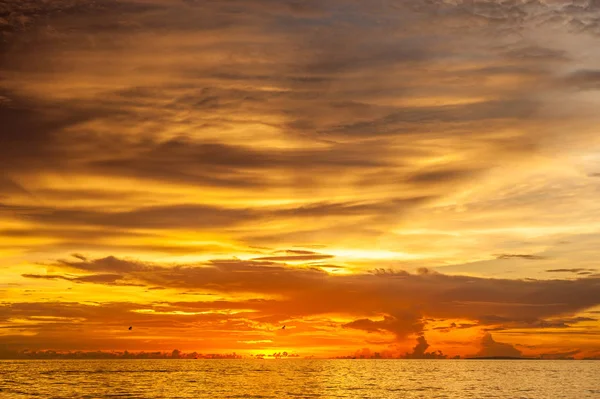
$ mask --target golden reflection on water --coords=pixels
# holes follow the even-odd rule
[[[0,397],[4,399],[41,397],[48,398],[280,398],[523,398],[600,398],[600,362],[580,361],[410,360],[297,360],[275,361],[241,360],[32,360],[28,361],[0,361]]]

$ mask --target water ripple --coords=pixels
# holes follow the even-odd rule
[[[559,398],[571,399],[600,398],[600,362],[558,361],[521,362],[517,361],[421,360],[284,360],[280,361],[248,360],[34,360],[30,361],[0,361],[0,395],[1,399],[44,398],[78,399],[89,398],[140,398],[144,399],[181,398],[213,399],[220,398],[242,399],[249,398],[362,398],[368,399],[407,398],[504,398],[508,399]]]

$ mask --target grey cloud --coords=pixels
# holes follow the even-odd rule
[[[107,256],[109,257],[91,260],[81,260],[75,261],[65,260],[59,261],[59,265],[66,266],[81,270],[92,272],[105,272],[128,273],[145,270],[152,270],[147,265],[120,259],[113,256]]]
[[[19,195],[25,195],[28,197],[35,199],[35,196],[23,186],[13,179],[7,176],[0,176],[0,198],[15,194]]]
[[[453,322],[449,325],[444,326],[434,327],[433,330],[438,330],[444,332],[449,332],[454,329],[466,329],[479,326],[479,324],[469,323],[461,323],[457,324]]]
[[[477,16],[494,25],[515,29],[524,29],[532,24],[553,26],[560,27],[565,25],[593,32],[594,28],[597,23],[599,8],[595,2],[581,2],[577,0],[568,0],[559,2],[542,0],[536,1],[500,2],[492,0],[486,0],[475,2],[454,2],[443,0],[437,0],[428,4],[429,8],[445,8],[460,12]]]
[[[600,70],[580,70],[570,74],[566,79],[567,83],[576,87],[583,90],[596,90],[600,89]]]
[[[584,272],[594,272],[597,270],[595,269],[575,268],[566,268],[562,269],[552,269],[546,270],[546,272],[553,273],[579,273],[577,274]]]
[[[542,260],[547,259],[546,257],[532,254],[501,254],[496,256],[497,259],[515,259],[534,260]]]
[[[417,336],[417,343],[414,347],[412,352],[406,354],[401,358],[414,359],[444,359],[448,357],[441,352],[441,349],[436,352],[427,352],[427,350],[430,346],[426,339],[423,335]]]
[[[537,319],[539,320],[526,320],[514,322],[506,321],[502,324],[507,328],[524,328],[547,329],[565,329],[582,322],[592,321],[596,321],[596,319],[587,317],[576,317],[566,318],[556,318],[545,320]]]
[[[305,250],[295,250],[287,249],[289,250],[281,251],[275,251],[278,252],[285,252],[286,254],[293,255],[318,255],[319,253],[317,252]]]
[[[229,208],[207,205],[191,204],[145,207],[124,211],[99,211],[91,210],[46,208],[41,206],[22,209],[7,208],[14,214],[23,219],[54,226],[76,226],[115,227],[129,229],[203,228],[208,229],[226,228],[276,218],[284,219],[289,218],[330,217],[350,215],[373,217],[393,212],[398,216],[428,201],[430,197],[414,197],[416,198],[393,199],[380,202],[318,203],[298,207],[278,208]],[[18,230],[6,230],[7,235],[19,235]],[[84,236],[93,236],[94,232],[83,232]]]
[[[86,256],[82,255],[82,254],[75,253],[70,255],[75,258],[80,260],[81,261],[86,261],[88,260]]]
[[[23,274],[22,277],[33,279],[60,280],[64,280],[76,283],[86,283],[110,285],[131,286],[144,286],[138,284],[122,281],[123,276],[116,274],[97,274],[85,276],[75,277],[54,274],[54,275]]]
[[[474,356],[479,357],[521,357],[522,352],[510,344],[495,341],[490,333],[486,333],[481,341],[481,350]]]
[[[393,198],[387,201],[375,202],[357,202],[335,203],[314,203],[295,208],[284,209],[277,212],[280,216],[315,217],[324,217],[328,215],[362,215],[387,214],[394,211],[397,215],[403,210],[413,209],[436,198],[432,196],[418,196],[410,198]]]
[[[30,31],[50,23],[64,15],[74,15],[92,17],[97,14],[108,15],[118,12],[122,13],[147,11],[159,8],[159,4],[149,2],[145,3],[138,1],[128,1],[106,0],[99,1],[79,0],[56,0],[50,1],[28,0],[1,0],[0,5],[0,17],[5,22],[2,26],[4,35],[0,36],[5,41],[9,41],[16,34]]]
[[[49,101],[27,98],[12,93],[8,94],[12,101],[7,105],[0,104],[0,120],[3,126],[3,133],[0,139],[0,155],[5,161],[6,172],[26,173],[35,170],[47,170],[49,165],[51,170],[65,170],[71,165],[76,163],[89,154],[94,144],[96,152],[99,148],[107,148],[106,143],[98,142],[96,135],[82,132],[65,134],[64,130],[95,120],[123,115],[127,112],[119,109],[83,105],[70,102]],[[119,145],[120,139],[113,138],[112,146]]]
[[[275,256],[270,256],[255,258],[251,260],[256,261],[280,261],[284,262],[289,261],[303,261],[322,260],[329,259],[334,257],[333,255],[319,254],[311,254],[307,255],[297,255]]]
[[[90,244],[90,240],[94,240],[104,238],[131,237],[147,237],[150,235],[146,233],[129,232],[124,230],[114,231],[110,231],[102,228],[98,229],[83,229],[75,228],[71,227],[55,228],[50,227],[46,228],[41,227],[34,229],[17,228],[5,229],[0,229],[0,237],[18,238],[29,237],[52,237],[61,239],[74,244]],[[22,215],[26,212],[32,212],[32,210],[14,209],[9,209],[13,215]]]
[[[466,179],[466,178],[471,177],[476,173],[472,170],[452,169],[448,169],[446,170],[440,170],[424,171],[416,174],[410,177],[410,181],[417,183],[449,183]]]
[[[570,60],[565,51],[561,50],[557,50],[536,45],[520,47],[507,50],[503,53],[508,59],[523,60],[527,60],[533,62],[565,62]]]
[[[422,332],[424,327],[421,315],[420,316],[417,312],[406,311],[402,312],[396,312],[392,315],[387,315],[383,317],[383,320],[359,319],[344,325],[345,328],[349,328],[363,330],[369,332],[377,332],[388,331],[394,333],[399,340],[403,339],[412,334]]]
[[[570,351],[562,352],[544,353],[540,355],[540,358],[543,359],[554,360],[573,359],[573,355],[574,356],[578,354],[581,353],[581,349],[576,349]]]
[[[87,165],[89,172],[119,176],[126,176],[154,180],[161,180],[188,183],[199,183],[204,185],[239,188],[269,186],[277,186],[269,172],[275,169],[288,172],[292,176],[282,184],[293,184],[293,176],[301,167],[324,172],[374,170],[392,164],[385,159],[387,151],[383,150],[379,159],[365,157],[359,146],[335,144],[322,149],[308,150],[304,149],[274,150],[237,146],[214,142],[203,143],[183,138],[170,140],[166,142],[146,143],[145,147],[134,146],[128,151],[121,150],[125,156],[108,156],[101,160],[93,160]]]
[[[425,107],[400,109],[382,118],[340,126],[327,130],[326,133],[348,135],[363,135],[368,134],[385,135],[410,134],[422,130],[421,124],[458,123],[488,121],[499,119],[512,119],[516,120],[531,118],[535,113],[538,105],[534,102],[526,99],[509,99],[505,101],[490,101],[476,104],[460,105],[446,105],[434,107]]]
[[[172,206],[150,207],[121,212],[106,212],[82,210],[68,210],[64,209],[48,210],[42,210],[38,213],[30,213],[25,217],[42,223],[66,225],[84,225],[112,227],[143,228],[178,228],[204,227],[217,228],[231,226],[246,221],[256,219],[258,215],[255,211],[242,209],[231,209],[200,205],[176,205]]]

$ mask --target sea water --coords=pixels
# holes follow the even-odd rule
[[[0,361],[0,399],[25,398],[269,398],[511,398],[600,398],[600,361],[526,361],[504,360],[327,360],[288,359],[284,360],[36,360]]]

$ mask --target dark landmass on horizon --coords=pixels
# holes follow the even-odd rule
[[[204,354],[195,352],[185,353],[175,350],[171,352],[139,352],[117,351],[113,352],[97,351],[85,352],[81,351],[73,352],[58,352],[49,350],[45,351],[0,352],[0,360],[120,360],[142,359],[187,360],[206,359],[210,360],[229,359],[263,359],[267,358],[280,359],[309,359],[332,360],[572,360],[600,360],[600,357],[587,357],[579,359],[571,357],[558,357],[554,358],[549,356],[531,357],[512,357],[502,356],[480,357],[463,357],[459,356],[449,357],[409,357],[405,356],[393,357],[358,357],[354,356],[334,357],[325,357],[321,358],[310,355],[302,356],[298,354],[283,352],[270,354],[242,355],[236,353],[214,354]]]

